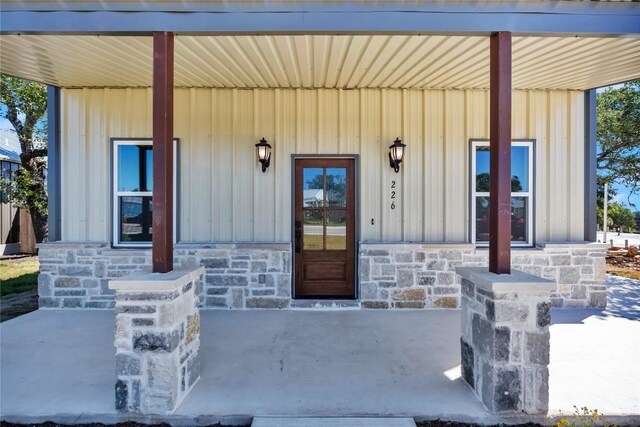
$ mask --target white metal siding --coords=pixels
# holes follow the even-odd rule
[[[291,212],[291,154],[359,154],[360,160],[361,241],[397,241],[460,242],[469,241],[469,139],[489,138],[488,92],[483,90],[336,89],[217,89],[183,88],[175,90],[175,137],[179,139],[179,241],[263,242],[290,241]],[[66,89],[62,91],[63,153],[62,175],[63,239],[73,241],[110,240],[111,218],[110,206],[111,162],[110,138],[126,137],[151,138],[151,89]],[[584,94],[578,91],[515,91],[513,97],[513,139],[535,139],[536,164],[535,175],[535,224],[537,241],[581,239],[583,231],[583,122]],[[388,166],[387,148],[397,136],[409,145],[399,175]],[[272,165],[263,175],[255,158],[254,144],[263,136],[274,146]],[[396,209],[391,210],[391,191],[396,191]]]

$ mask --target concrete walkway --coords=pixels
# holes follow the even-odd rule
[[[640,234],[630,233],[621,233],[620,235],[615,231],[609,230],[607,234],[607,242],[604,242],[604,236],[602,232],[597,232],[597,240],[604,243],[609,243],[610,240],[614,240],[613,241],[614,246],[624,247],[625,241],[626,239],[629,245],[634,246],[640,246]]]
[[[329,418],[313,418],[255,417],[250,427],[416,427],[415,421],[411,418],[339,418],[335,417]]]
[[[606,415],[636,415],[635,423],[640,423],[640,351],[640,281],[612,276],[607,276],[608,294],[608,305],[606,310],[572,309],[554,310],[552,314],[550,374],[550,414],[555,415],[559,413],[570,414],[574,412],[573,405],[595,409]]]
[[[210,424],[219,420],[249,423],[254,415],[285,416],[405,416],[491,423],[500,421],[487,413],[459,378],[460,311],[202,311],[202,377],[191,394],[170,421],[185,424]],[[129,418],[114,412],[114,382],[113,311],[40,310],[1,324],[0,419],[24,421],[53,420],[64,422],[116,422]],[[572,310],[554,311],[551,331],[550,400],[553,414],[559,411],[570,413],[574,405],[587,406],[609,415],[635,415],[640,422],[640,313],[623,305],[637,303],[640,284],[611,278],[612,303],[608,311]]]

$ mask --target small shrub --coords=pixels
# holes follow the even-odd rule
[[[574,405],[574,414],[570,417],[562,417],[556,421],[555,427],[595,427],[596,425],[600,425],[601,415],[597,409],[593,410],[590,410],[586,407],[579,408]],[[604,427],[618,427],[614,424],[609,424],[604,421],[601,425]]]

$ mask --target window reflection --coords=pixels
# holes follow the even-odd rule
[[[346,227],[347,211],[342,209],[347,207],[347,168],[303,168],[303,246],[304,250],[346,250],[346,241],[347,231]]]
[[[480,196],[476,198],[476,242],[489,242],[489,197]]]
[[[512,155],[511,161],[512,181],[512,192],[529,192],[529,184],[528,180],[529,174],[529,148],[521,146],[513,146],[511,151]]]
[[[528,197],[511,197],[511,242],[528,242]],[[481,196],[476,196],[476,242],[489,242],[489,197]]]
[[[326,229],[326,250],[346,250],[346,222],[347,218],[346,211],[342,210],[333,210],[327,212]]]
[[[120,242],[144,242],[152,240],[152,215],[153,205],[151,196],[124,196],[119,197],[120,205]]]
[[[346,207],[346,168],[326,168],[326,179],[327,203],[329,207]]]
[[[118,191],[122,192],[127,191],[133,192],[140,191],[153,191],[153,157],[152,146],[148,145],[120,145],[118,148]]]
[[[320,209],[304,210],[303,227],[303,246],[305,250],[324,250],[324,229],[323,225],[324,219],[324,211]]]
[[[527,219],[528,213],[528,198],[524,197],[512,197],[511,200],[511,241],[524,242],[528,241]]]
[[[529,192],[529,148],[525,146],[512,146],[511,151],[511,168],[512,174],[511,183],[511,192]],[[489,146],[476,146],[476,192],[489,192],[490,180],[490,152]]]
[[[303,173],[303,198],[304,196],[303,205],[305,207],[324,207],[324,179],[323,168],[304,168]]]

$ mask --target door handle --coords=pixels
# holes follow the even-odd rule
[[[301,244],[302,230],[302,226],[301,221],[295,221],[295,232],[294,230],[295,236],[295,252],[300,254],[301,250]]]

